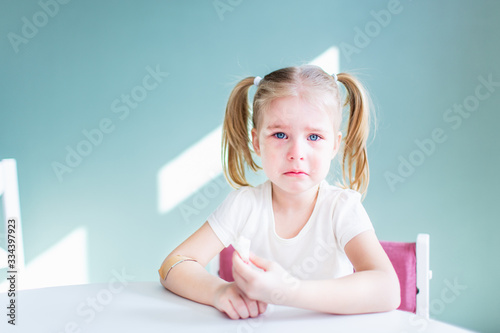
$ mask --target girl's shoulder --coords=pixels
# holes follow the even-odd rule
[[[322,191],[323,195],[325,196],[334,197],[338,197],[344,199],[350,199],[361,200],[361,193],[351,189],[329,184],[325,179],[321,184],[320,191]]]
[[[340,206],[346,206],[361,205],[362,195],[358,192],[354,190],[330,184],[326,181],[322,181],[320,189],[320,194],[321,200],[326,204],[336,206],[337,209]]]
[[[228,198],[232,198],[234,200],[259,200],[263,198],[270,193],[271,189],[270,181],[268,181],[256,186],[244,186],[240,187],[233,191],[229,192]]]
[[[346,226],[354,222],[363,224],[370,225],[370,220],[362,203],[362,194],[354,190],[326,184],[324,189],[319,190],[323,192],[321,199],[321,211],[327,212],[332,217],[332,221],[338,225],[344,225]]]

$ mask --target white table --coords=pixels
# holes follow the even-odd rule
[[[257,318],[242,320],[231,320],[214,308],[196,303],[177,296],[167,291],[157,282],[122,282],[114,280],[106,284],[95,284],[49,288],[19,291],[16,300],[16,326],[8,324],[7,307],[10,297],[5,293],[0,294],[0,332],[30,332],[43,333],[80,332],[105,333],[148,332],[243,332],[298,332],[302,333],[325,332],[449,332],[465,332],[467,331],[435,320],[427,320],[406,312],[396,311],[385,313],[357,315],[332,315],[270,304],[266,313]]]

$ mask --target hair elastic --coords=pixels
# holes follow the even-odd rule
[[[338,79],[337,74],[333,73],[331,76],[333,77],[336,82],[338,82]]]
[[[260,76],[256,76],[254,79],[254,84],[255,86],[259,86],[260,82],[262,79]]]

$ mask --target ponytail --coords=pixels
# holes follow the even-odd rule
[[[359,81],[354,77],[346,73],[340,73],[337,80],[342,83],[346,87],[347,94],[344,106],[349,105],[349,115],[346,134],[344,141],[344,150],[342,160],[342,170],[344,185],[363,194],[366,192],[369,181],[369,172],[366,145],[370,126],[369,121],[369,100],[367,94]]]
[[[224,174],[230,185],[236,188],[242,186],[247,186],[249,185],[245,177],[245,162],[253,171],[257,171],[259,167],[253,160],[250,147],[249,124],[250,115],[248,99],[248,93],[249,89],[254,83],[254,77],[249,77],[240,81],[231,92],[226,109],[223,125],[222,134],[222,158]]]

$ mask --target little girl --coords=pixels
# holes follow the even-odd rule
[[[277,70],[263,77],[249,77],[239,82],[230,94],[223,126],[223,144],[224,170],[226,177],[237,190],[232,192],[200,228],[167,256],[159,271],[162,285],[176,294],[201,303],[213,306],[234,319],[255,317],[264,312],[269,303],[298,307],[336,314],[349,314],[387,311],[398,308],[400,301],[400,289],[398,279],[392,265],[377,238],[369,218],[361,203],[361,194],[367,190],[369,177],[366,144],[369,127],[368,101],[363,88],[353,76],[345,73],[331,76],[316,66],[306,65]],[[250,265],[235,252],[232,257],[234,282],[227,282],[208,273],[204,268],[214,256],[243,236],[251,241]],[[344,188],[329,185],[325,179],[329,171],[332,160],[341,149]],[[253,159],[253,153],[260,157],[262,167],[269,180],[256,187],[249,186],[245,177],[246,166],[256,171],[259,167]],[[342,107],[350,105],[345,139],[341,135]],[[257,86],[251,115],[248,100],[248,91],[253,85]],[[342,104],[338,84],[343,83],[346,90],[346,101]],[[249,134],[251,116],[251,141]]]

